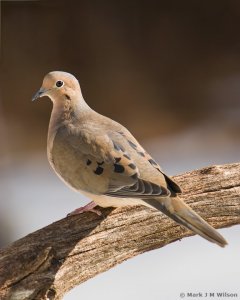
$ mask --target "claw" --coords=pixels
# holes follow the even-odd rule
[[[95,209],[95,208],[97,205],[97,203],[96,205],[93,201],[89,203],[83,207],[78,208],[68,214],[67,217],[74,215],[80,214],[86,212],[90,211],[91,212],[95,213],[99,216],[103,215],[102,214],[100,210]]]

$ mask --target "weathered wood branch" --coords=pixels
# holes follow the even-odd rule
[[[139,206],[116,209],[101,209],[103,215],[101,217],[89,212],[81,215],[64,218],[17,241],[0,251],[0,299],[61,299],[64,294],[75,286],[95,276],[132,257],[144,252],[161,247],[192,234],[178,225],[162,214],[148,208]],[[217,228],[227,227],[240,223],[240,164],[231,164],[227,165],[209,167],[174,177],[184,190],[183,198],[212,225]]]

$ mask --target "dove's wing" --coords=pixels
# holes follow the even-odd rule
[[[164,175],[152,163],[144,150],[139,146],[138,151],[132,146],[129,139],[121,132],[108,130],[110,131],[105,132],[96,128],[94,130],[73,128],[69,132],[69,128],[63,127],[57,133],[53,143],[52,155],[54,158],[54,165],[60,175],[63,171],[66,177],[66,165],[69,167],[68,180],[76,189],[80,189],[87,192],[121,198],[139,198],[144,199],[146,198],[167,196],[171,193],[168,188]],[[58,169],[64,156],[64,171]],[[81,166],[82,174],[76,175]],[[68,164],[65,162],[69,158]]]

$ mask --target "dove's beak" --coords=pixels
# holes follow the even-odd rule
[[[34,101],[41,97],[43,97],[47,91],[47,90],[43,88],[39,88],[41,89],[32,97],[32,101]]]

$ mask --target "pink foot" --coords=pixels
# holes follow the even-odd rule
[[[92,201],[92,202],[89,203],[83,207],[81,207],[77,209],[76,209],[68,214],[67,216],[70,216],[80,214],[84,212],[86,212],[90,211],[95,213],[100,216],[102,215],[101,211],[100,211],[96,209],[93,208],[97,206],[97,204]]]

